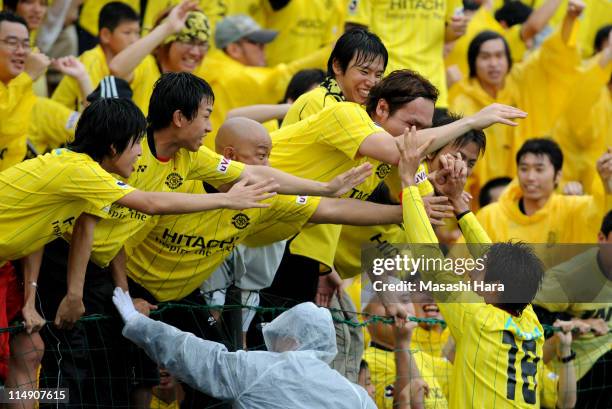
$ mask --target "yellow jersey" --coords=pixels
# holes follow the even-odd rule
[[[266,201],[272,205],[268,208],[239,210],[223,209],[215,210],[188,215],[158,217],[146,227],[147,235],[141,243],[135,243],[139,238],[128,240],[127,247],[128,260],[127,269],[130,277],[144,287],[159,301],[177,300],[183,298],[201,286],[239,243],[255,230],[267,225],[273,229],[277,226],[288,234],[277,239],[287,238],[296,233],[310,218],[318,206],[320,198],[314,197],[278,195]],[[190,181],[179,190],[191,193],[205,193],[201,182]]]
[[[98,36],[98,20],[101,9],[107,4],[116,0],[85,0],[85,1],[80,11],[79,18],[79,25],[93,36]],[[128,5],[133,8],[136,13],[140,13],[140,0],[119,0],[119,1]]]
[[[600,318],[607,322],[608,328],[612,329],[612,304],[610,300],[612,296],[612,281],[606,277],[597,259],[599,250],[598,245],[571,259],[548,270],[545,274],[541,289],[536,296],[534,303],[541,306],[551,312],[567,313],[572,317],[584,319],[591,318]],[[602,336],[595,336],[591,333],[575,336],[572,342],[572,348],[576,353],[576,359],[574,363],[577,379],[581,378],[593,365],[600,357],[612,349],[612,331]]]
[[[332,43],[343,31],[343,27],[337,27],[338,20],[335,16],[339,13],[343,6],[343,0],[293,0],[276,12],[267,0],[261,5],[265,28],[279,31],[277,38],[266,46],[267,65],[272,66],[282,63],[288,63],[298,59],[316,50]]]
[[[443,53],[445,37],[446,24],[450,19],[456,7],[461,6],[461,2],[454,0],[409,1],[405,0],[394,1],[384,0],[359,0],[350,2],[347,18],[347,22],[367,26],[370,30],[378,35],[389,51],[389,61],[386,72],[408,68],[418,72],[430,80],[440,93],[437,103],[438,107],[448,107],[447,91]],[[405,23],[410,20],[410,24]]]
[[[438,302],[439,307],[456,343],[456,353],[450,389],[449,408],[537,408],[540,404],[540,389],[539,378],[543,372],[542,362],[544,338],[543,329],[530,304],[523,310],[520,316],[514,316],[503,310],[481,302]],[[406,231],[413,255],[440,258],[444,257],[438,247],[427,244],[438,242],[432,227],[429,223],[417,187],[411,186],[403,190],[404,222],[412,221],[410,229]],[[469,243],[487,243],[491,242],[472,214],[468,213],[459,220],[459,224]],[[425,270],[421,272],[424,279],[439,282],[460,280],[459,276],[448,270],[434,271]],[[476,294],[460,293],[467,296]]]
[[[476,194],[485,183],[494,178],[502,176],[515,176],[515,154],[526,139],[550,135],[555,122],[560,115],[563,107],[569,96],[569,86],[577,74],[580,61],[575,47],[564,43],[558,31],[545,40],[540,49],[532,53],[523,63],[514,65],[505,79],[504,88],[500,90],[495,98],[489,95],[481,86],[476,78],[466,78],[453,85],[449,92],[449,107],[451,111],[465,115],[474,114],[489,104],[497,102],[515,106],[529,113],[535,113],[520,121],[517,128],[496,124],[484,130],[489,144],[483,157],[476,166],[469,182],[471,193]]]
[[[452,364],[444,358],[434,357],[424,352],[411,348],[411,354],[422,378],[429,385],[429,394],[424,400],[423,404],[426,409],[434,409],[448,408],[448,386],[452,371]],[[375,402],[379,409],[393,409],[394,387],[396,380],[396,373],[395,352],[373,342],[373,345],[365,350],[363,357],[368,364],[371,375],[371,380],[375,387]]]
[[[79,56],[79,60],[83,63],[91,81],[92,87],[95,89],[104,77],[110,75],[110,71],[106,60],[106,56],[101,46],[99,45],[90,50],[88,50]],[[81,111],[82,105],[82,98],[80,94],[80,89],[77,81],[72,77],[65,75],[62,79],[53,93],[51,99],[63,105],[72,110]]]
[[[370,135],[382,131],[358,104],[343,102],[329,107],[306,119],[272,133],[273,146],[270,157],[271,166],[301,177],[326,182],[355,166],[363,163],[369,159],[359,156],[359,145]],[[306,227],[290,244],[290,252],[316,260],[330,268],[333,264],[333,260],[340,231],[340,225],[317,225]],[[364,200],[376,186],[369,178],[344,196]]]
[[[181,148],[169,162],[162,162],[155,157],[149,143],[150,138],[142,142],[142,154],[135,166],[135,170],[126,182],[132,186],[144,191],[176,192],[187,180],[202,180],[216,187],[238,180],[245,166],[238,162],[228,160],[204,147],[197,152],[190,152]],[[129,237],[136,235],[147,223],[151,221],[152,217],[137,211],[118,205],[112,205],[110,211],[111,219],[101,221],[95,229],[91,259],[100,266],[106,266],[115,257]]]
[[[83,212],[104,218],[109,217],[109,209],[111,204],[135,189],[109,174],[87,155],[63,149],[57,149],[50,153],[18,164],[0,173],[0,193],[3,199],[0,204],[0,221],[3,233],[0,239],[0,265],[9,260],[16,260],[35,251],[64,233],[71,227],[78,216]]]

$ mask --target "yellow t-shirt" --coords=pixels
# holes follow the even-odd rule
[[[342,8],[343,0],[311,0],[309,1],[291,1],[279,11],[274,11],[268,1],[263,1],[262,8],[265,28],[279,31],[277,38],[266,46],[267,64],[273,66],[282,63],[289,63],[333,42],[342,32],[342,27],[337,27],[338,21],[335,16]]]
[[[452,364],[444,358],[438,358],[417,350],[411,350],[412,356],[422,378],[429,385],[429,396],[425,397],[424,407],[428,409],[448,408],[447,395],[449,381],[452,370]],[[396,366],[394,352],[379,346],[372,346],[364,351],[364,358],[368,364],[370,370],[372,383],[375,387],[375,402],[379,409],[393,409],[394,385],[396,378]]]
[[[37,250],[49,242],[60,236],[71,227],[77,217],[83,212],[89,213],[99,217],[107,218],[110,205],[135,189],[109,174],[87,155],[73,152],[65,149],[57,149],[52,152],[16,165],[0,173],[0,194],[2,198],[0,205],[0,224],[3,232],[0,238],[0,265],[9,260],[16,260]]]
[[[318,206],[320,198],[314,197],[278,195],[266,201],[272,205],[268,208],[237,210],[220,209],[188,215],[158,217],[147,226],[148,233],[142,242],[132,245],[135,240],[129,240],[127,246],[128,262],[127,267],[129,276],[153,294],[158,301],[178,300],[185,297],[199,287],[229,255],[234,248],[261,225],[269,225],[273,230],[278,224],[288,235],[277,239],[287,238],[296,233],[310,218]],[[193,181],[184,185],[180,190],[192,193],[205,193],[201,183]]]
[[[181,148],[169,162],[161,162],[152,153],[146,139],[142,145],[142,155],[135,166],[135,170],[127,181],[132,186],[144,191],[176,192],[186,180],[202,180],[216,187],[237,180],[244,169],[244,165],[238,162],[228,160],[204,147],[197,152],[190,152]],[[94,233],[94,239],[91,258],[97,265],[106,266],[116,256],[128,238],[138,233],[152,218],[145,214],[117,205],[112,205],[110,211],[112,219],[100,221]]]
[[[101,9],[107,4],[114,0],[85,0],[80,12],[79,19],[79,25],[94,36],[98,36],[98,20]],[[133,8],[136,13],[140,13],[140,0],[117,0],[128,5]]]
[[[0,171],[1,171],[23,160],[26,150],[25,138],[31,119],[31,113],[37,98],[34,94],[32,88],[32,80],[29,75],[24,72],[19,75],[9,82],[8,85],[0,82],[0,116],[2,119],[0,122]]]
[[[494,306],[480,302],[442,302],[436,301],[456,343],[456,350],[453,374],[450,389],[449,407],[456,409],[476,406],[500,408],[538,408],[540,396],[537,384],[543,370],[542,362],[544,338],[543,329],[530,304],[525,308],[520,316],[516,317]],[[417,189],[411,186],[403,190],[404,220],[412,222],[407,234],[413,255],[439,258],[443,257],[439,248],[418,245],[438,242],[432,227],[427,220],[424,207]],[[469,243],[491,243],[489,239],[472,214],[468,213],[460,219],[459,224]],[[435,272],[424,269],[421,273],[424,279],[440,282],[459,280],[459,276],[448,270]],[[467,296],[473,293],[461,293]]]
[[[601,318],[607,322],[609,328],[612,329],[612,304],[610,300],[612,296],[612,281],[606,278],[597,260],[598,247],[594,247],[567,261],[552,268],[545,273],[543,282],[534,302],[551,312],[564,312],[575,318]],[[595,336],[590,333],[575,337],[572,342],[572,348],[576,353],[576,359],[574,363],[577,379],[581,378],[593,365],[600,357],[612,349],[612,333],[608,333],[602,336]]]
[[[436,105],[440,107],[448,107],[446,80],[443,56],[443,50],[445,39],[445,25],[452,15],[456,7],[462,4],[458,1],[454,0],[418,1],[360,0],[350,2],[347,22],[360,24],[366,26],[373,32],[379,35],[389,52],[389,61],[386,72],[408,68],[418,72],[433,83],[441,92]],[[410,20],[410,24],[405,23]]]
[[[271,135],[273,144],[270,160],[272,166],[300,177],[326,182],[355,166],[364,163],[367,159],[358,157],[359,146],[369,135],[382,131],[358,104],[343,102],[332,106],[298,123],[282,128]],[[331,267],[340,231],[340,225],[318,225],[306,227],[290,244],[291,253],[305,256]],[[375,186],[367,181],[356,187],[363,201]],[[348,197],[355,194],[352,190],[344,196]]]
[[[92,86],[95,89],[104,77],[110,75],[110,71],[107,63],[105,54],[100,45],[99,45],[85,52],[78,58],[83,64],[90,78]],[[51,99],[65,106],[70,109],[80,111],[82,110],[82,100],[78,83],[74,78],[66,75],[62,79],[53,93]]]

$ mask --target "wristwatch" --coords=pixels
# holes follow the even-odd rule
[[[573,350],[571,350],[571,354],[565,357],[559,358],[560,362],[563,363],[567,363],[573,361],[576,357],[576,352]]]

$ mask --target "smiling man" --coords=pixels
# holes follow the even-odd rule
[[[609,209],[611,197],[610,182],[612,178],[612,152],[604,153],[597,162],[598,173],[606,189],[605,195],[587,196],[565,196],[554,193],[560,180],[563,161],[563,153],[555,141],[537,138],[526,141],[516,155],[518,183],[514,182],[507,188],[498,201],[483,208],[477,215],[479,221],[494,242],[516,239],[536,243],[591,243],[597,232],[597,227],[606,209]]]

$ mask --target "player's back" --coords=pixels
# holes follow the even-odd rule
[[[543,369],[542,360],[544,337],[543,330],[531,306],[527,306],[520,316],[516,317],[495,306],[482,303],[454,304],[439,304],[443,314],[457,343],[453,377],[450,390],[450,408],[482,408],[491,409],[514,408],[539,408],[539,386],[536,380]]]

